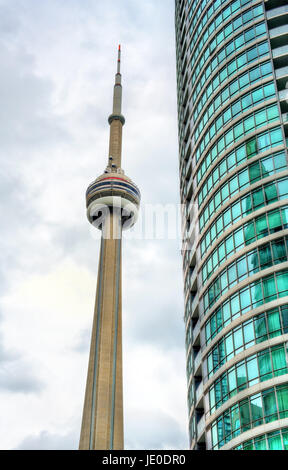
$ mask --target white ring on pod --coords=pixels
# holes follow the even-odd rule
[[[91,212],[96,212],[96,209],[101,210],[101,207],[105,206],[106,207],[114,207],[118,208],[125,209],[132,213],[133,211],[133,216],[131,219],[131,224],[128,226],[125,224],[124,230],[129,228],[133,226],[136,222],[138,218],[139,212],[139,206],[138,206],[129,200],[124,198],[120,196],[105,196],[91,202],[87,209],[87,217],[90,223],[94,224],[93,223]]]

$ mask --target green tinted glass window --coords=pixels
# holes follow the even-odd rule
[[[283,153],[276,155],[275,158],[275,168],[279,171],[286,168],[287,167],[285,154]]]
[[[281,316],[282,320],[283,328],[284,333],[288,333],[288,307],[286,306],[282,306],[281,309]]]
[[[256,231],[257,237],[261,238],[267,235],[268,233],[268,227],[267,222],[266,215],[265,215],[258,217],[256,220]]]
[[[239,174],[239,183],[240,189],[243,189],[249,185],[249,175],[247,169]]]
[[[246,277],[247,275],[247,267],[246,258],[244,257],[237,261],[237,276],[239,281],[241,281],[243,277]]]
[[[271,184],[266,186],[264,191],[265,195],[265,200],[270,203],[271,203],[277,200],[277,188],[275,184]]]
[[[263,423],[263,405],[261,395],[258,394],[251,397],[251,422],[252,420],[254,427]]]
[[[242,429],[244,432],[250,429],[251,425],[250,424],[251,419],[250,416],[250,410],[248,400],[246,401],[245,399],[240,405],[240,420]]]
[[[261,126],[265,124],[267,120],[266,116],[266,112],[267,111],[263,110],[259,112],[258,111],[255,115],[255,118],[256,126]]]
[[[237,350],[241,349],[242,350],[243,345],[243,341],[242,328],[238,328],[240,329],[235,330],[234,335],[234,346]]]
[[[229,189],[228,185],[224,185],[221,190],[222,201],[225,201],[229,196]]]
[[[264,135],[260,135],[257,139],[258,146],[258,150],[259,152],[263,152],[270,147],[270,139],[268,135],[266,134],[262,134]]]
[[[277,287],[279,292],[279,296],[282,297],[288,294],[288,273],[285,272],[277,274]]]
[[[219,245],[219,259],[220,261],[224,259],[225,257],[225,247],[224,243],[221,243],[220,247]]]
[[[245,38],[245,42],[251,41],[253,39],[254,33],[252,29],[251,29],[247,31],[246,31],[244,36]],[[236,41],[237,46],[240,47],[241,47],[241,46],[244,42],[244,41],[241,36],[239,41]]]
[[[243,329],[245,344],[250,345],[250,343],[254,344],[254,333],[253,322],[251,321],[246,323]]]
[[[269,389],[264,392],[263,395],[264,412],[266,417],[265,422],[268,423],[277,419],[277,406],[275,393],[274,389]]]
[[[264,202],[263,191],[261,188],[260,190],[254,191],[252,195],[253,199],[253,204],[256,209],[256,207],[258,208],[264,205]]]
[[[282,141],[282,134],[280,129],[275,129],[277,130],[273,130],[270,135],[271,135],[271,140],[273,144],[276,144]]]
[[[271,249],[270,245],[268,245],[261,247],[259,250],[260,265],[262,269],[272,266],[272,256]]]
[[[241,208],[240,201],[234,204],[233,204],[232,208],[233,220],[237,221],[236,220],[241,217]],[[287,222],[288,220],[288,209],[287,211]]]
[[[259,180],[261,177],[261,173],[260,169],[259,162],[255,162],[255,164],[252,164],[249,168],[249,174],[251,183],[252,183]]]
[[[242,104],[238,101],[232,105],[232,112],[233,118],[242,112],[241,105]]]
[[[246,156],[246,152],[248,153],[248,152],[247,148],[245,151],[245,147],[243,145],[236,150],[236,154],[237,162],[238,164],[245,160]],[[250,150],[251,148],[251,155],[253,150],[253,145],[251,144]],[[243,132],[243,124],[242,126],[242,134]],[[247,147],[249,144],[250,143],[247,143]],[[236,129],[235,127],[235,131],[236,133]]]
[[[225,240],[226,253],[230,253],[234,251],[234,246],[233,235],[229,236],[231,237],[227,237],[226,242]]]
[[[246,149],[247,157],[250,158],[255,155],[256,155],[257,151],[257,139],[255,138],[246,143]]]
[[[276,346],[278,347],[272,348],[272,358],[274,373],[276,376],[281,375],[285,373],[287,373],[287,368],[285,350],[283,346],[280,347]]]
[[[267,109],[268,119],[271,121],[278,118],[279,117],[279,113],[277,107],[275,106],[271,106],[271,107]]]
[[[250,308],[251,301],[250,296],[249,290],[248,289],[241,292],[240,296],[241,308],[242,312],[248,311]]]
[[[284,386],[279,386],[277,392],[277,398],[280,415],[281,420],[282,419],[287,417],[288,415],[288,389],[287,385],[282,385]]]
[[[284,240],[282,241],[276,241],[272,243],[273,260],[274,264],[277,264],[286,261],[287,259],[285,244]],[[288,284],[286,287],[288,288]]]
[[[256,318],[255,323],[255,331],[256,343],[259,343],[267,339],[267,330],[265,318],[266,317],[260,316]]]
[[[285,434],[283,429],[283,436],[282,434],[283,440],[283,446],[284,450],[288,450],[288,431],[285,432]]]
[[[269,277],[263,280],[263,290],[265,302],[271,301],[272,300],[276,298],[276,290],[274,277]],[[258,296],[260,294],[259,292]]]
[[[235,248],[238,249],[241,247],[243,247],[245,243],[244,242],[244,237],[243,230],[241,227],[239,230],[235,231],[234,236],[234,240]]]
[[[272,378],[272,366],[271,361],[270,352],[271,351],[267,350],[260,355],[258,359],[259,370],[260,374],[261,381],[264,381],[269,379]]]
[[[266,450],[267,448],[266,441],[265,437],[264,440],[262,437],[258,440],[255,439],[255,450]]]
[[[268,214],[268,218],[269,228],[272,233],[275,232],[276,232],[282,228],[282,225],[280,211],[278,210],[271,212]]]
[[[248,133],[254,126],[254,116],[253,116],[246,118],[244,121],[244,131]],[[263,115],[264,113],[263,119],[263,121],[264,123],[265,119],[266,114],[264,110]],[[257,113],[255,117],[257,118]]]
[[[253,102],[255,103],[259,101],[262,101],[264,97],[264,93],[262,88],[260,89],[258,89],[252,92],[252,94]]]
[[[267,318],[268,322],[268,328],[271,337],[276,336],[277,336],[281,329],[280,319],[278,310],[274,310],[270,312],[269,313]]]
[[[275,161],[272,157],[264,159],[261,162],[261,172],[263,176],[263,177],[267,177],[272,174],[274,173],[274,163]],[[275,159],[277,158],[276,156]]]
[[[241,432],[239,431],[240,425],[240,415],[238,406],[237,405],[231,408],[231,419],[232,427],[233,437],[235,437]]]
[[[248,270],[249,273],[255,273],[259,271],[259,261],[258,254],[257,250],[256,250],[249,252],[249,253],[246,258],[247,258]],[[261,249],[259,249],[259,253],[261,254]]]
[[[277,432],[270,435],[269,434],[268,440],[268,444],[269,450],[282,450],[282,446],[281,437],[279,432]]]
[[[233,265],[228,269],[228,274],[229,284],[232,285],[233,285],[235,281],[236,283],[237,276],[236,267],[237,266]]]
[[[247,372],[248,376],[249,386],[251,386],[258,382],[258,369],[257,358],[256,356],[252,358],[247,362]]]
[[[245,224],[244,228],[245,240],[245,244],[248,245],[255,241],[256,240],[255,235],[255,226],[254,221],[250,221],[252,222]]]
[[[287,183],[283,180],[281,181],[279,181],[278,186],[279,195],[280,199],[282,199],[286,198],[288,194],[288,190]]]

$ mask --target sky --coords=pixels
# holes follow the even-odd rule
[[[150,204],[179,204],[174,0],[104,0],[0,0],[0,206],[1,210],[0,271],[0,449],[78,449],[95,295],[99,250],[99,233],[86,221],[85,192],[88,185],[102,173],[107,163],[109,135],[108,117],[112,110],[112,98],[118,43],[122,46],[123,113],[126,119],[123,135],[122,167],[142,191],[142,210]],[[134,239],[128,236],[123,241],[123,352],[125,449],[187,449],[188,443],[184,337],[182,264],[179,239]]]

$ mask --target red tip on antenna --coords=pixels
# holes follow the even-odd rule
[[[119,43],[119,47],[118,50],[121,51],[121,45]]]

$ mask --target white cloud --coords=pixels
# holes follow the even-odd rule
[[[30,435],[24,438],[17,448],[17,450],[75,450],[77,447],[77,438],[79,438],[76,432],[71,432],[65,435],[55,434],[50,433],[46,431],[42,431],[38,434],[34,435]]]

